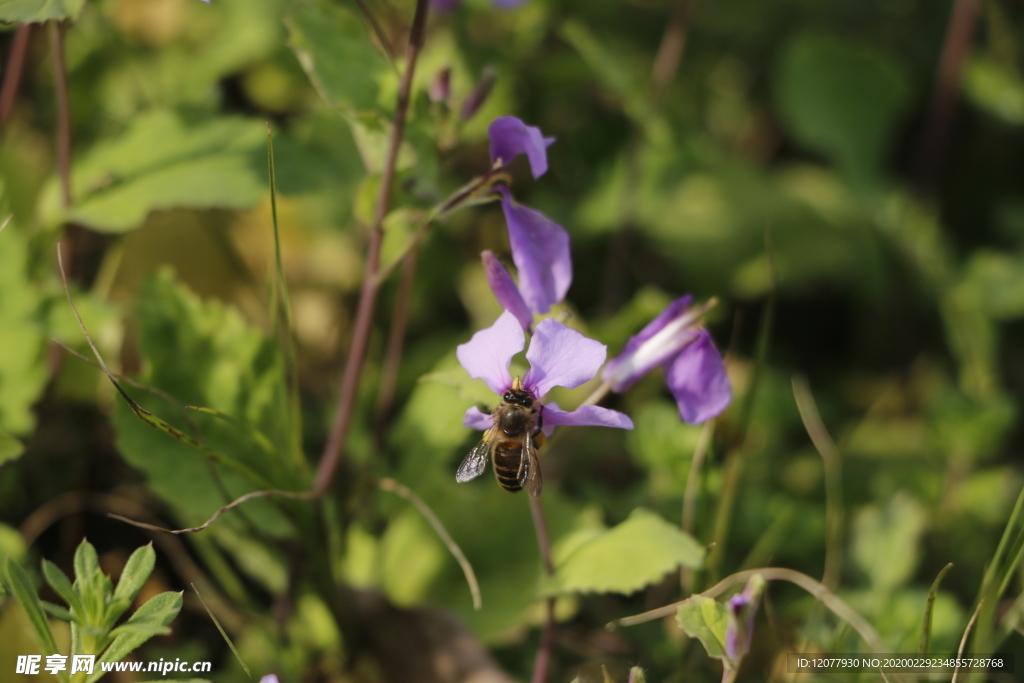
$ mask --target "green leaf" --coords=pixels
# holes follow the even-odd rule
[[[380,105],[383,83],[395,80],[395,75],[384,55],[374,46],[365,23],[357,14],[353,4],[330,3],[319,0],[307,0],[296,3],[286,19],[291,46],[314,86],[325,101],[331,106],[347,110],[362,111],[377,109]]]
[[[700,567],[704,558],[704,549],[691,537],[649,510],[638,508],[622,523],[578,547],[556,570],[556,575],[547,588],[550,593],[583,592],[607,592],[627,594],[638,590],[658,580],[666,573],[680,566]]]
[[[227,502],[209,472],[211,457],[231,497],[259,488],[296,487],[283,467],[292,465],[291,458],[276,458],[252,438],[253,430],[264,433],[277,445],[286,439],[286,416],[280,412],[280,359],[273,342],[248,326],[237,310],[215,301],[205,302],[176,282],[170,271],[161,271],[143,284],[137,296],[141,351],[148,363],[149,375],[143,378],[148,385],[163,391],[185,404],[207,406],[218,412],[235,417],[243,426],[203,413],[189,412],[204,439],[198,451],[193,447],[195,439],[185,434],[172,440],[136,417],[127,406],[119,404],[114,414],[118,447],[128,462],[148,475],[150,485],[179,512],[188,525],[204,521]],[[247,504],[245,513],[268,533],[282,533],[289,527],[271,503],[261,499]],[[168,411],[164,402],[140,393],[134,398],[153,414]]]
[[[100,678],[104,673],[99,665],[103,662],[118,662],[154,636],[169,632],[167,627],[179,613],[182,605],[182,594],[177,592],[164,592],[153,597],[140,607],[123,626],[119,627],[112,632],[115,636],[113,641],[98,660],[94,673],[87,679],[87,683],[92,683]]]
[[[1024,124],[1024,83],[1019,75],[990,58],[978,56],[969,58],[964,71],[964,93],[970,101],[980,108],[1008,123],[1015,124]]]
[[[113,594],[113,600],[123,600],[129,603],[135,598],[152,572],[155,565],[156,555],[151,543],[135,550],[126,563]]]
[[[40,604],[44,611],[54,617],[69,622],[75,621],[75,618],[70,611],[65,608],[50,602],[42,600],[40,600]]]
[[[7,566],[7,572],[10,588],[13,594],[26,613],[34,630],[36,640],[44,654],[57,654],[58,650],[35,588],[26,572],[12,559],[8,559]]]
[[[92,578],[96,574],[101,572],[99,564],[98,556],[94,547],[87,539],[83,539],[76,550],[74,558],[75,586],[79,587]]]
[[[690,637],[699,639],[709,656],[718,659],[725,659],[726,632],[728,624],[728,609],[723,605],[710,598],[699,595],[694,595],[679,606],[677,616],[677,621],[684,632]]]
[[[79,597],[68,578],[60,568],[55,564],[47,560],[43,560],[42,565],[43,573],[47,582],[54,590],[66,603],[74,614],[83,619],[85,613]]]
[[[168,111],[156,110],[137,117],[121,135],[96,145],[76,162],[72,174],[74,204],[67,212],[61,207],[56,180],[51,181],[43,196],[43,217],[50,224],[73,221],[103,232],[123,232],[139,226],[150,211],[180,207],[248,209],[256,205],[263,196],[266,188],[264,171],[260,162],[264,131],[259,122],[233,117],[220,118],[193,125],[186,124],[176,115]]]
[[[17,459],[24,451],[24,445],[20,440],[4,432],[0,432],[0,465],[2,465],[7,461]]]
[[[51,20],[76,19],[84,4],[84,0],[0,0],[0,22],[7,23],[37,23]]]
[[[33,430],[36,421],[31,408],[39,397],[46,383],[47,374],[44,363],[47,332],[40,319],[42,296],[30,283],[29,243],[13,226],[9,225],[0,235],[0,349],[4,349],[0,356],[0,432],[11,434],[27,434]],[[0,464],[17,456],[21,444],[5,434],[0,433]]]
[[[869,46],[847,42],[831,36],[806,34],[793,39],[785,50],[776,79],[775,95],[780,112],[791,133],[801,143],[828,156],[847,172],[861,177],[877,170],[898,119],[907,100],[907,82],[897,63],[884,54]]]
[[[927,513],[918,501],[901,492],[883,504],[874,504],[863,509],[853,521],[853,558],[858,567],[870,577],[873,588],[877,591],[889,592],[907,582],[913,575],[920,557],[920,541],[927,524]]]

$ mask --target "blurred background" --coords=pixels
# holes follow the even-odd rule
[[[933,605],[932,650],[955,652],[1022,485],[1024,365],[1024,5],[1016,0],[865,0],[861,2],[648,0],[527,0],[512,9],[468,0],[431,11],[381,261],[394,265],[429,210],[490,166],[486,126],[495,116],[514,115],[554,137],[548,174],[534,181],[523,159],[509,169],[516,197],[564,225],[572,240],[575,278],[567,299],[572,324],[608,345],[612,354],[677,295],[720,298],[707,321],[727,361],[735,402],[713,425],[703,467],[689,476],[703,427],[683,424],[659,376],[606,403],[633,416],[635,431],[568,429],[544,455],[545,504],[557,557],[644,507],[678,526],[689,503],[689,531],[710,554],[689,576],[652,564],[642,590],[602,593],[580,590],[561,598],[550,681],[625,681],[630,665],[643,666],[650,681],[716,681],[721,669],[669,619],[607,632],[606,622],[681,599],[742,568],[783,565],[822,579],[874,625],[893,652],[916,652],[929,585],[952,562]],[[410,0],[98,0],[68,3],[62,29],[2,7],[0,110],[0,199],[11,220],[0,234],[0,551],[35,571],[42,556],[67,569],[82,537],[96,545],[105,571],[117,575],[133,548],[155,540],[159,564],[144,593],[199,585],[255,674],[278,672],[282,681],[376,681],[391,674],[306,572],[315,552],[345,587],[376,590],[399,609],[435,608],[456,616],[497,667],[519,681],[530,677],[543,619],[540,562],[526,503],[484,480],[457,487],[453,471],[479,435],[461,426],[468,405],[494,401],[460,374],[453,350],[501,312],[485,283],[479,252],[489,248],[510,263],[504,219],[495,203],[467,208],[430,227],[412,268],[401,266],[384,282],[347,455],[328,502],[285,506],[256,501],[199,534],[173,538],[110,519],[110,512],[171,528],[195,525],[252,485],[134,418],[101,372],[50,341],[89,354],[60,286],[54,248],[60,241],[76,305],[110,367],[161,393],[126,387],[150,411],[262,471],[280,488],[304,490],[326,440],[363,275],[365,247],[414,3]],[[857,634],[793,586],[772,586],[758,617],[754,645],[738,680],[785,680],[786,651],[856,652]],[[153,640],[139,657],[211,659],[216,682],[248,680],[192,592],[171,636]],[[435,511],[478,573],[484,608],[475,611],[459,567],[415,508],[373,484],[386,475],[410,487]],[[275,249],[267,164],[267,125],[273,132],[280,251],[290,296],[295,367],[276,336]],[[1006,590],[985,614],[1001,648],[1019,652],[1020,557],[1002,557]],[[36,651],[21,613],[10,599],[0,603],[0,671],[11,672],[15,655]],[[256,429],[294,457],[286,466],[266,454]],[[493,89],[476,111],[464,111],[465,100],[493,77]],[[384,350],[407,314],[399,365]],[[281,400],[280,377],[291,371],[298,412]],[[387,625],[399,652],[413,653],[420,642]],[[818,452],[804,423],[816,409],[821,421]],[[209,406],[236,421],[182,410],[185,405]],[[557,396],[564,406],[583,400],[583,388]]]

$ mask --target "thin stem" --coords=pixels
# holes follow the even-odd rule
[[[414,18],[406,51],[406,65],[399,87],[394,119],[374,214],[374,222],[370,235],[362,290],[357,310],[351,346],[347,357],[339,393],[339,399],[330,434],[315,477],[314,490],[318,495],[324,493],[330,485],[340,462],[352,418],[370,336],[379,285],[377,275],[380,265],[380,255],[383,238],[383,224],[389,208],[395,178],[398,153],[403,137],[416,63],[423,44],[430,0],[417,0]]]
[[[955,96],[959,87],[962,70],[975,30],[980,0],[955,0],[936,73],[934,91],[919,149],[917,175],[919,184],[923,187],[928,187],[934,182],[942,159],[955,108]]]
[[[735,585],[746,583],[752,576],[759,574],[767,581],[784,580],[802,588],[823,604],[839,618],[851,626],[872,649],[876,653],[886,653],[890,651],[878,633],[868,621],[820,582],[800,572],[785,568],[768,567],[741,571],[726,577],[698,595],[712,598],[722,594]],[[637,615],[616,620],[608,624],[607,628],[615,628],[619,626],[632,626],[676,614],[679,607],[687,600],[684,600]]]
[[[686,45],[689,27],[691,0],[678,0],[675,4],[652,67],[651,78],[651,99],[657,103],[677,72]]]
[[[973,614],[966,627],[958,648],[956,666],[950,683],[956,683],[960,668],[959,661],[962,655],[972,628],[976,621],[985,601],[983,597],[979,602]]]
[[[399,372],[407,327],[417,263],[416,251],[412,251],[404,262],[389,337],[387,344],[378,393],[378,399],[376,413],[376,437],[378,444],[382,444],[392,409]]]
[[[792,378],[792,386],[796,404],[807,433],[823,460],[826,495],[826,543],[824,569],[822,583],[834,591],[838,586],[842,564],[843,541],[842,537],[843,515],[841,454],[822,421],[806,378],[798,375]]]
[[[381,489],[395,494],[412,503],[431,526],[456,560],[463,572],[469,586],[472,597],[474,609],[479,610],[482,606],[480,590],[473,568],[466,557],[432,509],[417,495],[407,487],[391,478],[380,479],[379,485]]]
[[[547,678],[547,672],[549,667],[554,636],[555,621],[554,614],[556,597],[549,597],[546,601],[546,616],[539,649],[531,679],[531,683],[544,683]],[[548,531],[540,497],[529,496],[531,513],[534,525],[541,557],[546,573],[549,577],[554,576],[555,570]]]
[[[29,43],[31,24],[20,24],[16,30],[12,43],[11,51],[8,57],[7,65],[4,71],[3,83],[0,87],[0,127],[5,126],[16,96],[24,66]]]
[[[681,529],[688,534],[693,534],[694,521],[700,476],[706,456],[710,448],[714,431],[715,420],[709,420],[703,426],[698,438],[687,479],[684,494]],[[692,592],[693,574],[690,568],[683,566],[680,571],[681,586],[684,594],[688,595]]]
[[[57,144],[57,163],[61,184],[63,205],[68,208],[72,204],[71,173],[71,120],[68,79],[64,51],[64,26],[58,22],[50,22],[49,27],[52,50],[58,117]]]

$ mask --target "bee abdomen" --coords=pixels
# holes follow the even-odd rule
[[[508,447],[503,444],[498,444],[494,447],[493,456],[495,474],[500,485],[508,491],[515,492],[523,489],[518,480],[522,454],[521,445],[515,443],[512,447]]]

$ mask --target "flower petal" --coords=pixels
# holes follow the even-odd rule
[[[491,390],[500,396],[511,387],[512,381],[509,371],[510,359],[523,350],[525,343],[524,331],[514,316],[506,310],[491,327],[476,332],[470,341],[457,347],[457,358],[464,369],[474,378],[481,378]]]
[[[555,320],[548,318],[538,324],[526,356],[532,366],[523,379],[523,386],[539,399],[555,386],[574,388],[593,378],[606,358],[607,350],[605,345],[591,339]]]
[[[533,317],[519,290],[508,271],[498,258],[491,251],[485,251],[481,254],[488,283],[497,300],[505,310],[513,314],[525,330],[529,330],[533,322]]]
[[[562,227],[535,210],[515,202],[507,188],[498,186],[509,232],[513,260],[518,270],[519,288],[523,298],[533,312],[541,314],[547,313],[550,306],[563,300],[572,281],[572,267],[568,235]]]
[[[527,125],[518,118],[511,116],[501,116],[492,121],[488,128],[488,134],[491,140],[490,150],[492,162],[501,161],[503,166],[508,166],[519,154],[526,154],[530,163],[531,173],[535,179],[544,174],[548,168],[546,148],[555,142],[555,138],[544,138],[539,128]],[[504,2],[504,7],[513,7],[514,3]]]
[[[675,300],[660,314],[627,342],[621,353],[609,362],[603,372],[603,378],[612,383],[613,391],[621,393],[654,368],[672,358],[700,335],[696,325],[701,311],[688,311],[692,300],[690,294]]]
[[[465,427],[480,430],[490,429],[493,424],[493,416],[488,413],[484,413],[475,406],[468,408],[465,413],[463,423]]]
[[[633,429],[633,423],[629,417],[620,412],[599,406],[589,405],[582,406],[574,411],[568,412],[560,410],[552,404],[544,405],[542,413],[543,424],[545,431],[551,426],[602,426],[626,429]]]
[[[666,368],[666,382],[678,405],[681,418],[689,424],[700,424],[718,415],[728,406],[731,400],[731,390],[722,357],[714,345],[710,335],[706,330],[701,330],[698,338],[679,353]]]
[[[260,679],[260,683],[279,683],[279,680],[276,674],[269,674]]]

